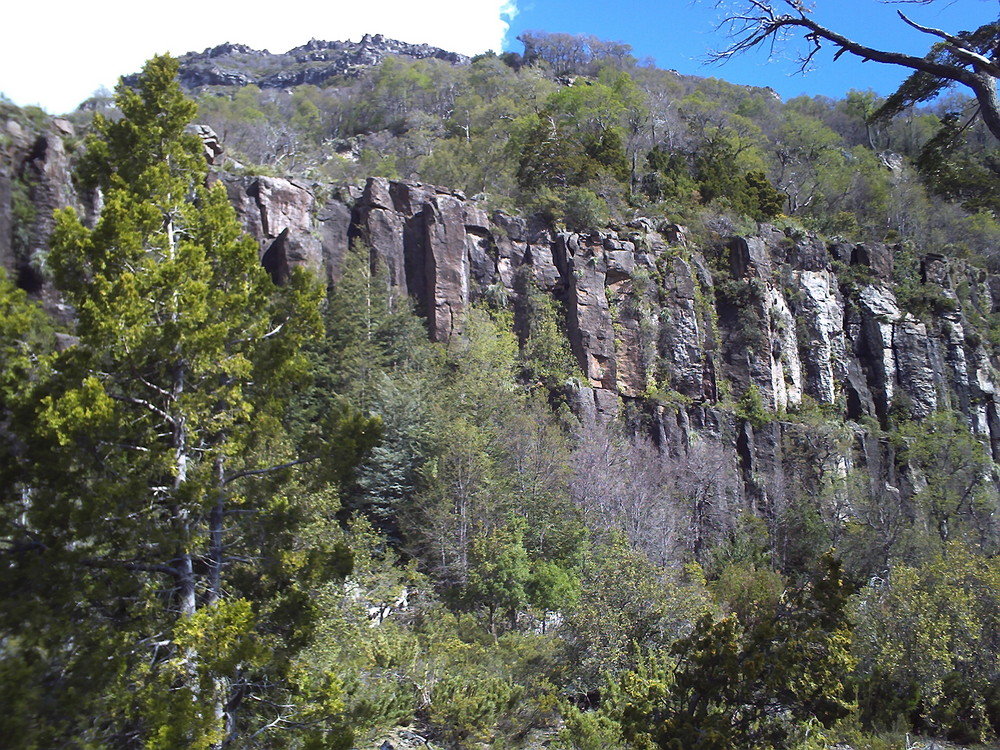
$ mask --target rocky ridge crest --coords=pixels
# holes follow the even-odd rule
[[[411,59],[437,59],[453,64],[467,64],[470,58],[425,44],[411,44],[368,33],[358,42],[313,40],[283,53],[272,53],[266,50],[256,50],[246,45],[227,43],[199,52],[190,52],[178,58],[180,64],[179,77],[183,86],[189,90],[205,86],[240,86],[255,85],[261,88],[289,88],[303,84],[322,85],[331,78],[357,76],[366,68],[379,65],[390,56]],[[125,76],[126,83],[132,83],[137,76]]]

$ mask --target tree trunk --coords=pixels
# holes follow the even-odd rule
[[[983,120],[992,134],[1000,141],[1000,100],[997,89],[997,79],[986,73],[977,73],[978,85],[973,88],[980,106],[980,112]]]

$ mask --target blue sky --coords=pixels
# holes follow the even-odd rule
[[[812,71],[805,75],[798,74],[794,56],[799,47],[793,44],[777,50],[770,61],[765,53],[745,56],[723,65],[703,65],[708,50],[725,46],[726,34],[716,29],[723,14],[711,0],[524,0],[519,0],[517,13],[508,32],[507,48],[517,51],[522,49],[515,36],[528,29],[584,34],[631,44],[637,58],[652,57],[659,68],[674,69],[686,74],[715,77],[742,84],[772,87],[785,99],[802,94],[841,97],[852,89],[891,93],[908,74],[907,69],[858,60],[845,55],[833,63],[833,48],[824,50],[815,59]],[[900,9],[920,24],[953,31],[975,28],[997,17],[998,0],[942,0],[930,5],[889,5],[870,0],[816,0],[813,16],[816,21],[870,46],[910,52],[922,56],[934,40],[904,24],[895,13]]]
[[[203,0],[173,0],[167,5],[144,5],[131,0],[50,0],[45,5],[45,21],[39,19],[38,6],[25,2],[9,3],[4,12],[5,38],[0,48],[0,92],[21,106],[37,104],[54,114],[70,111],[100,87],[112,88],[120,75],[136,72],[151,55],[167,52],[178,55],[232,41],[280,53],[314,38],[328,40],[360,39],[365,33],[377,33],[415,43],[427,43],[468,55],[503,49],[522,50],[515,37],[525,29],[585,34],[630,44],[639,58],[652,57],[659,66],[688,74],[719,77],[737,83],[773,87],[785,99],[804,93],[839,97],[852,88],[888,93],[906,76],[905,70],[843,58],[833,64],[831,50],[821,54],[809,76],[795,76],[794,48],[770,62],[764,54],[746,56],[724,67],[701,65],[708,50],[725,44],[725,36],[714,28],[722,15],[712,0],[385,0],[361,4],[354,0],[284,0],[279,9],[269,0],[217,0],[207,7]],[[997,15],[999,0],[939,0],[930,6],[881,4],[875,0],[816,0],[815,19],[870,44],[922,54],[928,49],[928,37],[905,26],[894,14],[900,6],[923,24],[954,30],[977,27]]]

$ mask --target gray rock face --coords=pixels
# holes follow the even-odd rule
[[[425,204],[426,257],[425,276],[427,295],[426,308],[431,339],[445,342],[462,331],[464,313],[469,301],[469,275],[470,260],[467,248],[463,206],[459,199],[453,196],[436,195]]]
[[[0,264],[20,286],[40,298],[51,313],[61,314],[61,306],[45,275],[44,260],[55,223],[53,213],[57,209],[72,206],[86,223],[92,223],[96,216],[100,196],[79,195],[72,181],[70,159],[63,140],[74,136],[72,124],[64,120],[54,119],[49,122],[47,128],[34,134],[27,132],[15,121],[0,122],[0,128],[8,138],[6,152],[0,155]]]
[[[901,316],[893,291],[886,286],[866,286],[861,290],[858,301],[860,323],[855,341],[855,352],[862,363],[875,404],[876,411],[883,419],[888,413],[896,389],[896,360],[893,348],[893,334],[896,323],[900,320]]]
[[[935,385],[934,368],[927,366],[932,360],[933,349],[926,330],[926,325],[907,317],[899,321],[893,328],[892,349],[896,361],[897,375],[900,388],[909,397],[910,403],[909,408],[913,417],[918,419],[927,417],[937,409],[938,403]]]
[[[825,270],[803,270],[795,273],[796,288],[799,292],[798,317],[799,324],[797,330],[808,352],[808,356],[803,357],[805,392],[820,403],[832,404],[836,399],[840,383],[844,381],[847,375],[845,364],[845,345],[843,328],[844,312],[843,302],[834,274]]]
[[[894,248],[883,245],[826,244],[813,236],[788,236],[771,227],[716,247],[694,248],[681,227],[640,219],[621,229],[584,234],[556,232],[534,220],[494,212],[454,191],[421,183],[370,178],[363,187],[338,189],[277,178],[220,175],[244,230],[257,241],[261,262],[279,284],[298,266],[314,270],[329,284],[337,284],[351,242],[366,246],[370,262],[400,294],[410,295],[433,340],[445,342],[463,333],[466,310],[479,299],[515,300],[527,278],[557,301],[570,347],[585,381],[564,384],[564,394],[585,425],[626,413],[664,449],[680,453],[701,441],[714,445],[742,502],[759,509],[776,507],[797,472],[784,450],[796,437],[781,415],[813,402],[837,408],[847,420],[925,418],[940,408],[959,410],[1000,459],[1000,401],[996,361],[963,307],[974,306],[980,316],[1000,312],[1000,278],[933,254],[921,259],[920,280],[938,307],[914,312],[893,292]],[[0,166],[0,262],[26,288],[54,306],[57,302],[39,272],[52,229],[52,209],[73,204],[91,222],[99,210],[99,197],[84,199],[74,193],[64,141],[68,123],[32,136],[6,122],[8,152]],[[831,457],[831,471],[866,468],[879,494],[911,491],[895,473],[892,447],[857,426],[857,444],[850,454]],[[732,404],[753,386],[776,419],[758,428],[738,418]],[[15,202],[28,200],[35,209],[30,227],[16,224]],[[337,50],[317,43],[297,54],[321,60]],[[208,59],[264,54],[231,45]],[[833,261],[868,270],[838,279]],[[206,132],[206,158],[217,152]]]
[[[206,86],[238,86],[255,85],[261,88],[288,88],[304,84],[321,85],[331,78],[357,75],[365,68],[379,65],[389,56],[411,59],[437,59],[454,64],[467,64],[470,58],[424,44],[410,44],[386,38],[381,35],[365,35],[360,42],[311,40],[306,44],[283,53],[272,53],[266,50],[256,50],[244,45],[228,43],[196,53],[189,53],[180,57],[179,77],[182,85],[190,89]],[[136,76],[128,76],[125,81],[131,83]]]
[[[615,335],[608,295],[605,285],[607,268],[602,239],[598,236],[585,237],[575,234],[559,235],[554,252],[557,265],[566,269],[564,278],[567,285],[567,329],[572,350],[592,387],[613,391],[617,390],[617,377]]]
[[[661,358],[667,365],[662,377],[670,389],[697,401],[712,401],[717,397],[711,357],[715,342],[710,340],[712,333],[711,320],[706,320],[705,310],[698,306],[700,287],[691,263],[678,255],[665,269],[663,289],[664,293],[659,332],[658,351]],[[706,287],[710,288],[710,277]]]

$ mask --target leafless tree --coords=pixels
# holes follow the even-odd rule
[[[735,515],[740,493],[733,459],[719,442],[695,437],[677,454],[661,449],[642,436],[624,437],[596,425],[588,431],[572,458],[573,477],[571,481],[572,494],[591,529],[620,530],[633,545],[644,552],[653,563],[666,568],[686,560],[698,559],[724,536]]]
[[[949,32],[917,23],[902,12],[896,11],[904,23],[936,39],[929,52],[923,57],[866,46],[822,25],[813,19],[807,0],[741,0],[733,6],[721,1],[718,6],[728,8],[722,27],[728,30],[731,44],[710,54],[710,60],[722,62],[755,48],[766,46],[772,49],[795,35],[802,35],[809,46],[799,58],[799,70],[807,69],[825,43],[837,49],[834,60],[846,53],[868,60],[905,67],[914,72],[891,99],[897,111],[910,104],[925,100],[952,84],[961,84],[972,91],[978,103],[979,113],[992,134],[1000,141],[1000,103],[996,84],[1000,76],[1000,20],[989,21],[973,31]],[[918,4],[928,4],[934,0],[901,0]]]

